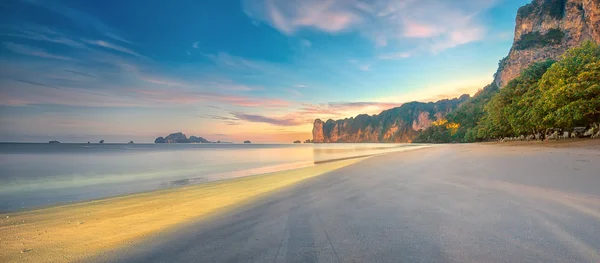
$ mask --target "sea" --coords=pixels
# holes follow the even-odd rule
[[[425,146],[416,144],[87,144],[65,143],[56,144],[42,143],[0,143],[0,212],[16,211],[83,201],[207,182],[301,168],[337,160],[382,154],[419,148]]]

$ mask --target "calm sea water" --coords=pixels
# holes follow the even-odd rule
[[[413,144],[42,144],[0,143],[0,211],[11,211],[56,204],[95,199],[190,184],[306,167],[325,161],[406,150],[421,146]]]

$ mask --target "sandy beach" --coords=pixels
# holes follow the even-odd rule
[[[462,145],[442,145],[426,149],[374,157],[304,181],[284,191],[276,192],[249,205],[206,221],[191,223],[117,252],[96,257],[97,262],[555,262],[600,262],[600,151],[577,148],[522,147],[474,144]]]
[[[70,262],[74,261],[111,262],[266,262],[466,262],[596,262],[600,261],[600,159],[600,150],[581,148],[520,147],[484,144],[439,145],[429,148],[383,155],[369,158],[338,161],[296,170],[203,184],[18,213],[2,214],[0,220],[0,235],[2,243],[0,262]]]
[[[16,213],[0,214],[0,235],[2,247],[0,251],[0,262],[63,262],[84,261],[91,256],[111,251],[116,248],[133,244],[142,239],[187,221],[201,219],[242,205],[267,193],[290,186],[299,182],[357,162],[362,159],[353,159],[322,164],[307,168],[189,186],[68,205]]]

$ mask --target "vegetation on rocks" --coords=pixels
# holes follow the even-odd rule
[[[583,43],[580,47],[574,48],[566,52],[558,62],[551,60],[535,63],[521,73],[519,77],[508,83],[506,87],[499,90],[492,85],[488,86],[447,116],[448,121],[459,125],[454,133],[445,126],[434,125],[419,135],[415,142],[468,142],[489,140],[498,138],[525,135],[542,134],[548,129],[556,129],[571,130],[578,126],[589,126],[600,121],[600,46],[590,41]]]
[[[559,29],[550,29],[547,33],[543,34],[537,31],[532,32],[522,35],[520,39],[515,43],[515,49],[520,50],[524,50],[528,49],[560,44],[562,40],[565,36],[565,33]]]

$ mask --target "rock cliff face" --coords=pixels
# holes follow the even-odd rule
[[[600,0],[533,0],[533,2],[520,8],[517,14],[514,43],[508,56],[501,61],[494,81],[501,88],[520,74],[522,70],[534,63],[549,59],[558,59],[567,49],[577,46],[588,39],[600,44]]]
[[[419,131],[431,126],[432,122],[441,118],[451,111],[457,108],[460,104],[468,99],[469,95],[464,95],[460,97],[450,100],[443,100],[433,103],[410,102],[398,107],[384,111],[377,115],[370,116],[365,114],[352,118],[334,121],[330,119],[325,122],[319,119],[315,120],[313,128],[313,143],[328,143],[345,142],[349,143],[370,142],[384,142],[409,143],[418,135]]]

